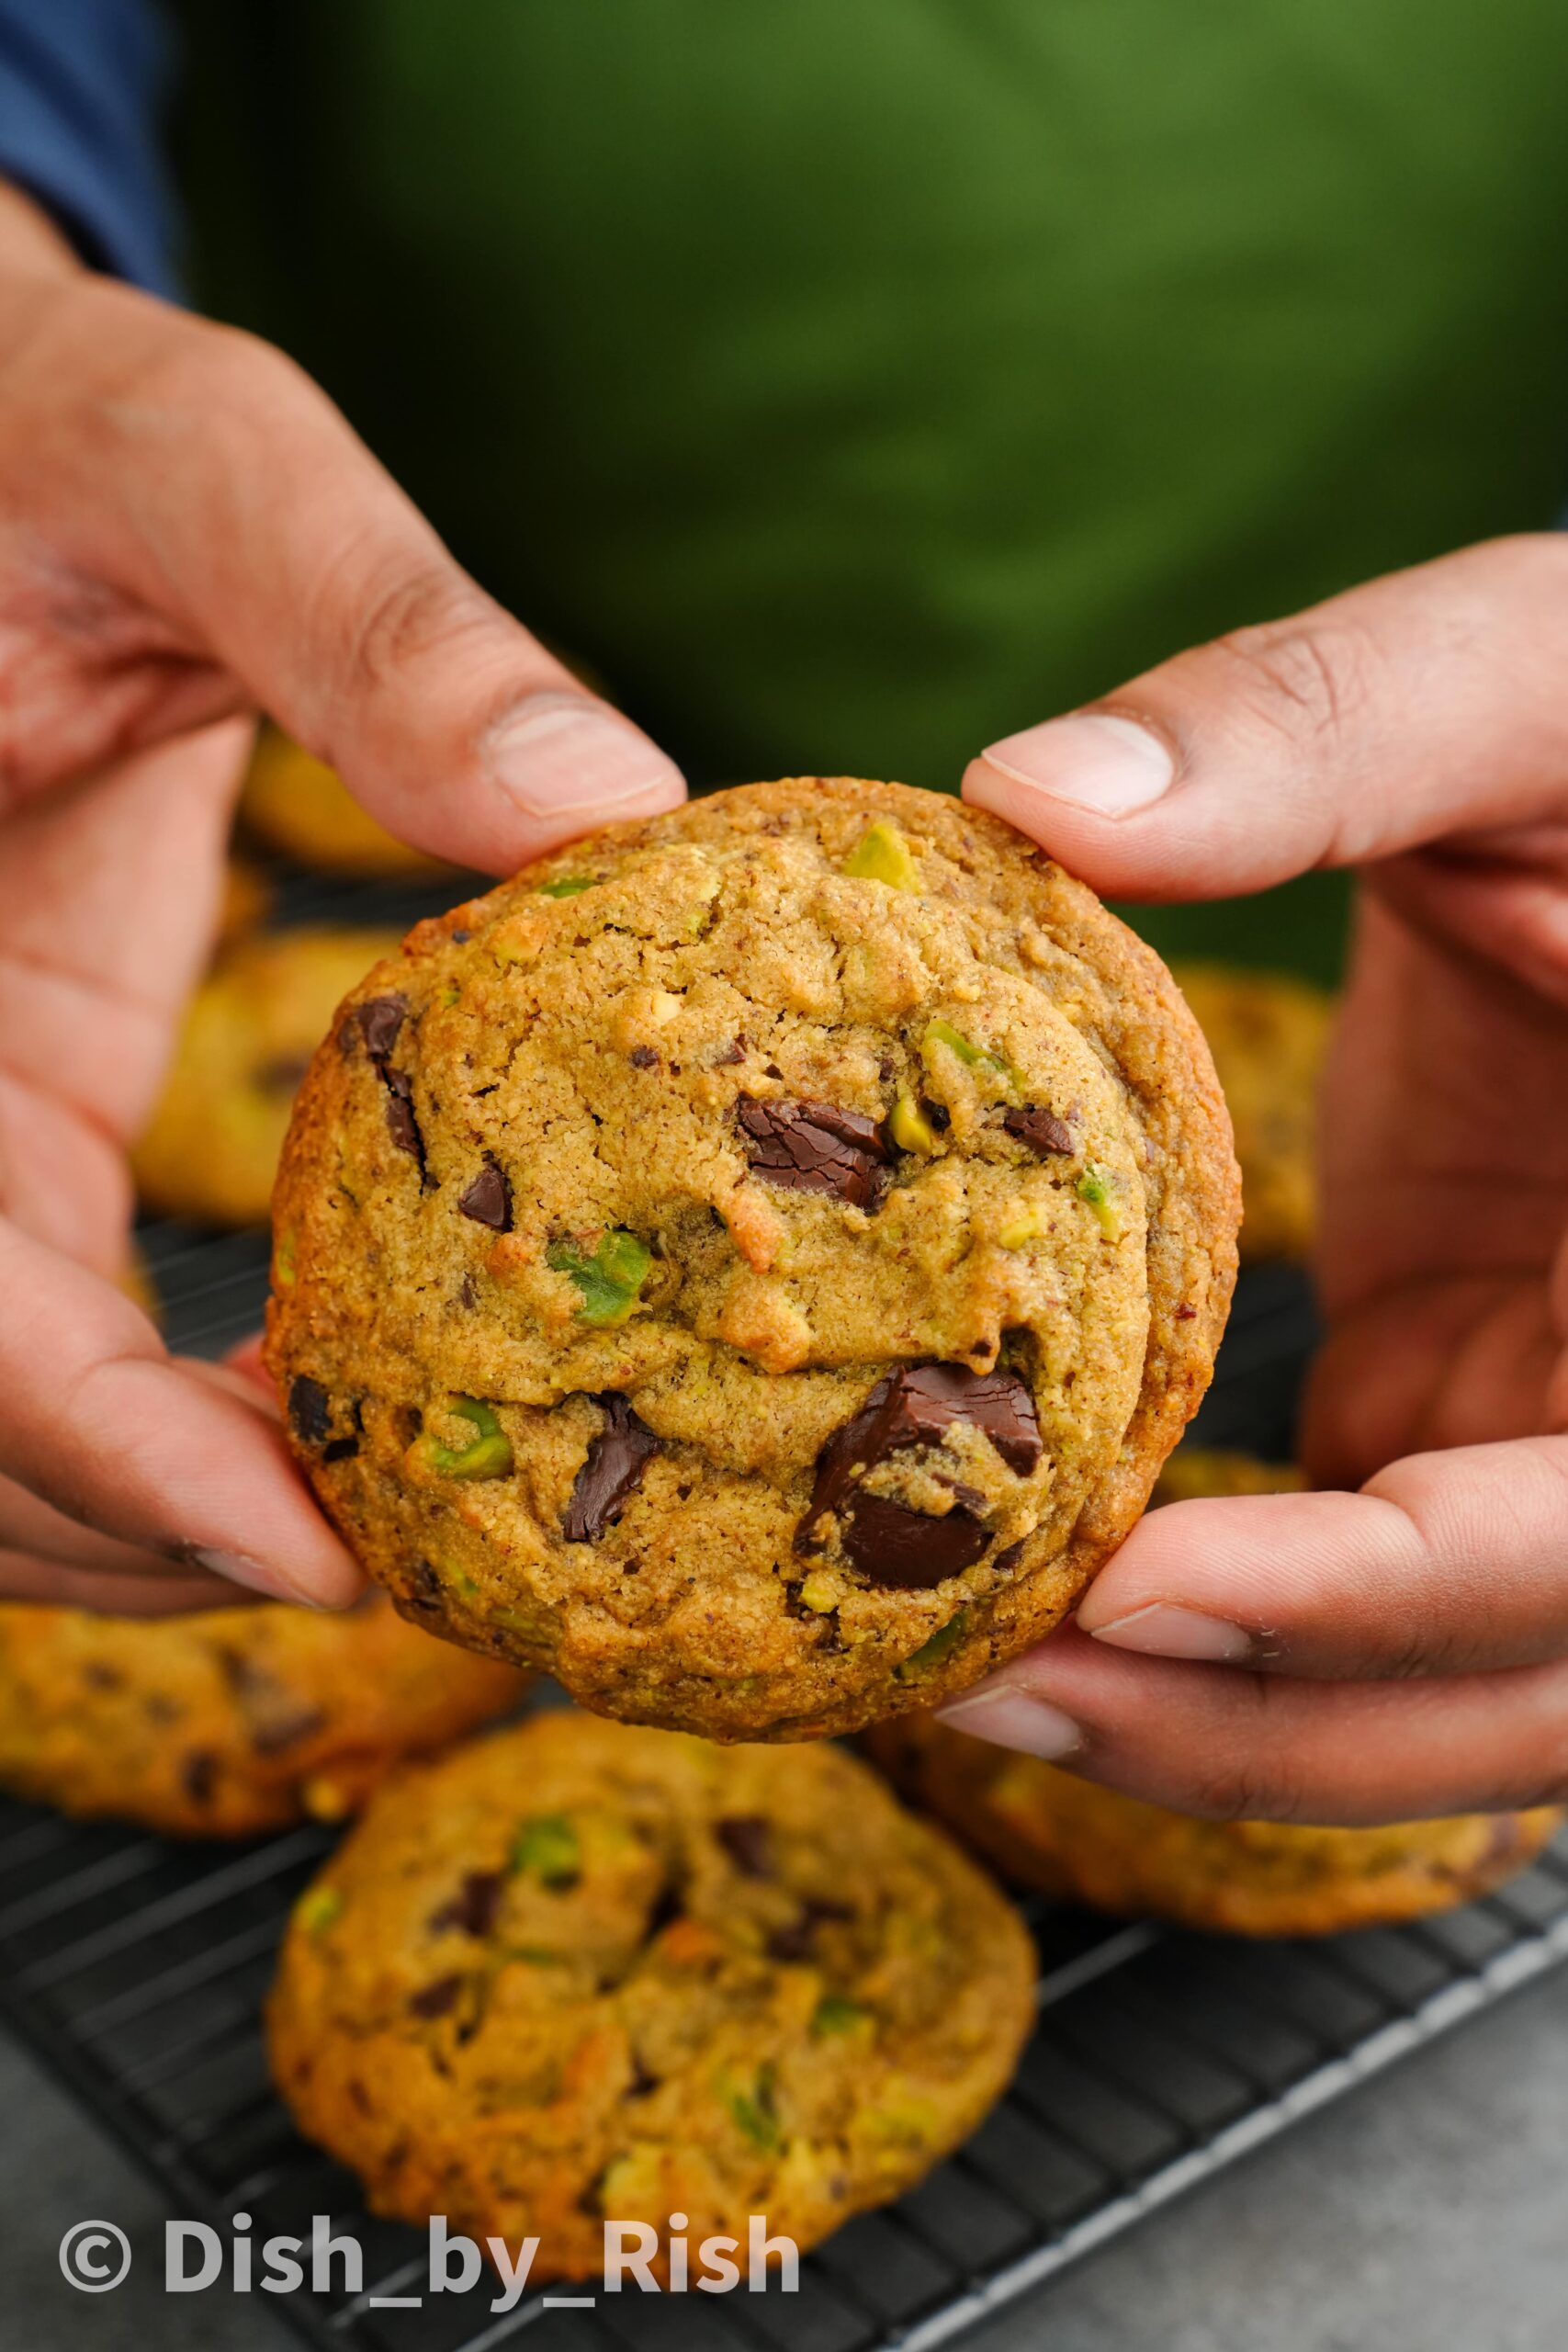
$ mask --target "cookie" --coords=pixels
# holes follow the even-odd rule
[[[236,1226],[266,1224],[274,1176],[295,1092],[339,1001],[377,959],[396,949],[396,934],[386,930],[321,927],[243,938],[198,987],[186,1012],[163,1094],[131,1159],[141,1203],[157,1213]]]
[[[345,876],[392,878],[451,874],[451,866],[400,841],[359,805],[333,770],[269,723],[261,729],[238,804],[240,820],[251,839],[320,871]]]
[[[279,1178],[268,1352],[297,1451],[328,1511],[372,1574],[433,1630],[550,1670],[592,1709],[723,1738],[817,1736],[962,1687],[1052,1627],[1131,1522],[1207,1383],[1234,1279],[1237,1181],[1223,1105],[1201,1035],[1156,956],[1018,833],[945,797],[893,786],[807,778],[736,790],[574,845],[412,935],[353,996],[302,1091]]]
[[[692,1739],[552,1712],[401,1774],[386,1787],[294,1910],[267,2013],[273,2075],[303,2132],[360,2176],[373,2211],[420,2224],[434,2211],[468,2235],[540,2238],[533,2281],[599,2272],[604,2219],[681,2227],[693,2245],[718,2231],[747,2240],[750,2215],[806,2248],[855,2212],[898,2195],[970,2133],[1006,2086],[1032,2021],[1035,1967],[1031,1939],[1005,1897],[940,1834],[905,1813],[867,1769],[837,1748],[722,1750]]]
[[[1471,1901],[1526,1867],[1565,1817],[1555,1808],[1356,1828],[1196,1819],[1117,1793],[1023,1753],[995,1747],[921,1715],[878,1725],[866,1735],[866,1747],[900,1791],[958,1833],[1015,1883],[1114,1914],[1159,1916],[1195,1929],[1262,1937],[1311,1936],[1397,1923]]]
[[[1315,1102],[1333,1019],[1334,999],[1319,987],[1290,976],[1217,965],[1179,963],[1174,974],[1207,1037],[1233,1121],[1243,1184],[1244,1218],[1239,1246],[1243,1261],[1304,1259],[1311,1251],[1315,1231]]]
[[[1472,1900],[1527,1865],[1565,1817],[1555,1808],[1354,1829],[1198,1819],[1119,1794],[1035,1758],[983,1742],[922,1715],[875,1727],[864,1741],[868,1750],[908,1799],[936,1815],[1019,1884],[1114,1913],[1161,1916],[1191,1928],[1257,1936],[1306,1936],[1399,1922]],[[1305,1484],[1299,1470],[1237,1453],[1183,1445],[1167,1462],[1154,1492],[1156,1504],[1208,1497],[1292,1491]]]
[[[163,1618],[118,1618],[33,1603],[0,1603],[0,1787],[76,1815],[121,1817],[174,1836],[241,1837],[352,1811],[397,1758],[438,1746],[516,1703],[527,1685],[523,1676],[423,1637],[379,1597],[343,1615],[266,1603]]]

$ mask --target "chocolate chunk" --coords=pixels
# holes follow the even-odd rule
[[[288,1418],[296,1434],[305,1443],[322,1443],[330,1433],[332,1408],[328,1393],[322,1385],[310,1376],[299,1375],[292,1381],[288,1394]]]
[[[424,1146],[412,1102],[412,1080],[407,1072],[387,1069],[382,1073],[389,1093],[387,1107],[387,1125],[395,1144],[418,1160],[423,1170],[424,1156]]]
[[[483,1166],[459,1197],[458,1209],[464,1216],[498,1232],[509,1232],[512,1228],[512,1193],[508,1180],[497,1162],[488,1157]]]
[[[771,1957],[784,1962],[806,1962],[815,1957],[818,1929],[827,1921],[849,1919],[854,1915],[849,1906],[828,1900],[807,1897],[797,1919],[773,1932],[767,1939],[767,1950]]]
[[[479,1939],[491,1933],[498,1916],[506,1874],[500,1871],[475,1871],[465,1874],[457,1895],[430,1917],[429,1927],[437,1930],[450,1927]]]
[[[715,1065],[720,1067],[739,1064],[745,1059],[748,1048],[745,1035],[740,1033],[715,1056]]]
[[[981,1559],[992,1538],[986,1526],[960,1505],[943,1517],[931,1517],[884,1497],[857,1492],[845,1518],[842,1539],[846,1557],[874,1584],[886,1589],[931,1589]]]
[[[1021,1539],[998,1553],[992,1565],[995,1571],[999,1575],[1010,1575],[1020,1563],[1024,1550],[1024,1540]]]
[[[89,1687],[102,1690],[111,1690],[123,1687],[123,1676],[113,1666],[96,1660],[88,1660],[82,1668],[83,1679]]]
[[[1004,1129],[1041,1158],[1054,1154],[1072,1154],[1077,1147],[1070,1129],[1065,1121],[1047,1109],[1037,1106],[1026,1106],[1007,1111],[1002,1121]]]
[[[737,1815],[719,1818],[715,1824],[715,1837],[743,1876],[765,1880],[772,1875],[769,1825],[765,1817],[758,1815]]]
[[[633,1066],[640,1069],[653,1069],[659,1066],[660,1057],[656,1050],[649,1046],[640,1044],[631,1049],[627,1058]]]
[[[920,1096],[918,1107],[921,1114],[935,1132],[945,1133],[951,1128],[951,1112],[945,1106],[925,1096]]]
[[[782,1188],[824,1193],[862,1207],[873,1204],[882,1182],[880,1170],[890,1156],[876,1121],[821,1102],[785,1103],[743,1097],[737,1102],[737,1117],[749,1143],[749,1161],[755,1173]]]
[[[324,1463],[332,1463],[356,1455],[359,1449],[359,1442],[356,1437],[347,1436],[331,1441],[323,1447],[322,1459]]]
[[[639,1483],[647,1462],[658,1449],[659,1440],[640,1420],[620,1392],[606,1392],[594,1396],[604,1416],[604,1427],[592,1442],[576,1479],[561,1524],[567,1542],[594,1542],[613,1524],[628,1497]]]
[[[447,2014],[453,2009],[462,1990],[463,1979],[457,1973],[433,1981],[412,1996],[408,2004],[411,2013],[423,2018],[435,2018]]]
[[[456,927],[447,934],[453,944],[468,944],[472,936],[471,931],[464,927]]]
[[[684,1916],[685,1906],[682,1890],[673,1880],[667,1880],[661,1886],[649,1914],[645,1932],[647,1939],[651,1941],[677,1919]]]
[[[216,1780],[218,1760],[212,1750],[196,1749],[188,1752],[182,1759],[180,1770],[181,1782],[186,1793],[194,1804],[202,1804],[209,1803],[212,1795]]]
[[[314,1736],[325,1727],[328,1719],[325,1711],[318,1708],[298,1707],[288,1712],[282,1712],[257,1724],[251,1734],[251,1747],[255,1754],[265,1757],[277,1754]]]
[[[1024,1382],[1004,1369],[980,1374],[950,1364],[928,1363],[902,1367],[877,1384],[860,1410],[829,1440],[818,1457],[812,1503],[800,1534],[805,1537],[821,1513],[839,1509],[863,1471],[903,1447],[938,1442],[953,1422],[966,1422],[982,1430],[1011,1469],[1026,1474],[1037,1466],[1043,1448],[1032,1398]],[[812,1545],[797,1537],[797,1549]]]
[[[370,1000],[355,1008],[355,1015],[367,1052],[373,1060],[385,1060],[393,1049],[409,1010],[406,999],[395,994]]]

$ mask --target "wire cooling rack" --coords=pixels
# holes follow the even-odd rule
[[[851,2223],[801,2264],[799,2292],[681,2297],[596,2293],[590,2308],[549,2308],[536,2292],[499,2320],[489,2310],[493,2286],[425,2298],[423,2236],[366,2213],[354,2180],[299,2138],[267,2083],[258,2009],[289,1904],[334,1840],[315,1826],[246,1846],[176,1845],[122,1827],[74,1825],[35,1808],[0,1802],[0,2014],[167,2191],[174,2211],[220,2229],[245,2211],[255,2244],[274,2233],[307,2238],[318,2212],[364,2249],[361,2291],[269,2297],[310,2343],[347,2352],[488,2352],[528,2329],[530,2352],[927,2352],[1004,2307],[1156,2208],[1568,1956],[1568,1842],[1490,1899],[1418,1926],[1318,1941],[1250,1946],[1137,1923],[1123,1926],[1043,1901],[1025,1905],[1041,1954],[1039,2025],[1012,2088],[969,2143],[907,2198]],[[1243,1280],[1215,1385],[1195,1433],[1207,1442],[1283,1453],[1314,1326],[1303,1283],[1289,1269],[1256,1269]],[[214,1355],[254,1328],[265,1283],[265,1242],[157,1223],[141,1232],[175,1348]],[[297,880],[283,894],[286,920],[389,919],[388,894]],[[451,892],[400,894],[389,919],[424,912]]]

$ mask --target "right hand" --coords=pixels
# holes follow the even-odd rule
[[[196,1607],[250,1589],[334,1606],[355,1597],[361,1573],[315,1508],[253,1382],[166,1354],[150,1323],[116,1289],[132,1209],[125,1151],[155,1100],[180,1010],[212,944],[226,831],[250,733],[239,715],[263,708],[336,769],[376,817],[423,850],[501,873],[597,824],[674,807],[684,793],[679,772],[653,744],[581,685],[468,577],[318,388],[276,349],[86,273],[28,199],[0,187],[0,1597],[53,1599],[124,1611]]]

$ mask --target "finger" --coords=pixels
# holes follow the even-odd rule
[[[1359,1493],[1294,1494],[1182,1502],[1146,1515],[1095,1580],[1077,1611],[1077,1625],[1099,1644],[1144,1655],[1229,1663],[1284,1676],[1373,1679],[1485,1671],[1548,1659],[1568,1652],[1568,1439],[1538,1438],[1405,1458],[1375,1476]]]
[[[674,807],[684,791],[678,769],[636,728],[590,694],[465,573],[320,389],[279,352],[243,334],[184,319],[130,291],[92,283],[63,295],[12,368],[13,414],[50,413],[51,386],[83,386],[109,440],[62,424],[46,438],[44,463],[71,478],[75,496],[99,501],[106,480],[116,494],[85,560],[108,560],[118,583],[173,624],[190,652],[212,651],[301,742],[334,766],[378,817],[422,849],[499,871],[604,821]]]
[[[1313,1683],[1217,1666],[1135,1657],[1106,1647],[1071,1625],[940,1713],[954,1728],[1064,1763],[1085,1777],[1184,1813],[1220,1818],[1254,1818],[1354,1826],[1561,1802],[1568,1792],[1568,1662],[1435,1681]]]
[[[321,1514],[292,1462],[276,1422],[249,1400],[243,1377],[170,1360],[149,1322],[112,1287],[51,1254],[10,1227],[0,1228],[0,1393],[7,1401],[0,1427],[0,1470],[61,1512],[139,1549],[165,1554],[261,1592],[325,1606],[344,1606],[363,1589],[363,1574]]]
[[[1289,620],[1239,632],[1169,661],[1084,710],[1004,739],[968,768],[964,796],[1019,826],[1100,890],[1147,900],[1254,891],[1312,868],[1386,857],[1461,828],[1525,825],[1560,810],[1568,766],[1568,702],[1561,684],[1568,641],[1568,542],[1547,535],[1498,541],[1358,588]]]
[[[210,1572],[174,1573],[165,1562],[163,1576],[135,1576],[78,1568],[62,1561],[0,1548],[0,1600],[74,1608],[107,1615],[134,1617],[163,1616],[259,1604],[265,1597]]]
[[[0,1550],[13,1555],[98,1577],[158,1581],[175,1579],[207,1580],[211,1574],[164,1550],[154,1551],[121,1542],[57,1510],[11,1479],[0,1478]]]

